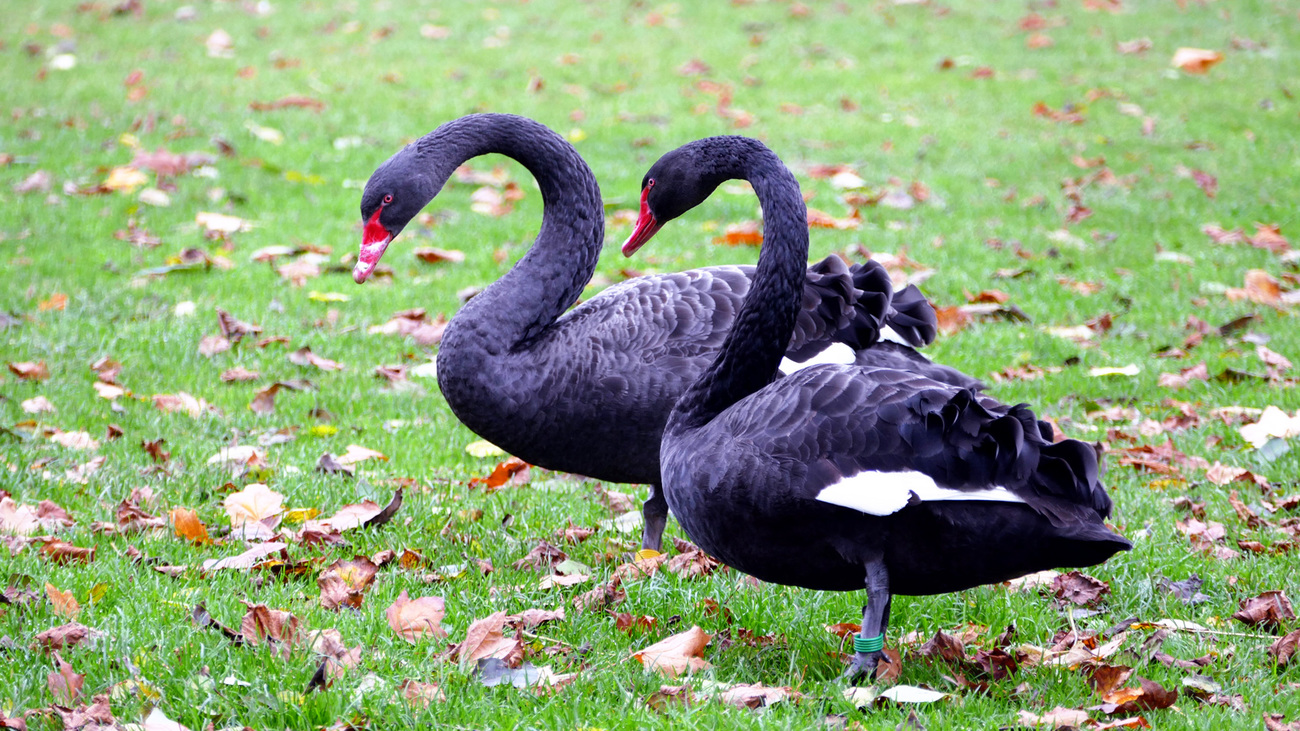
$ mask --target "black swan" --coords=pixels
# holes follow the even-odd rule
[[[671,410],[661,449],[662,488],[672,512],[692,541],[729,565],[766,581],[821,590],[866,590],[868,599],[848,676],[874,675],[882,658],[891,594],[920,595],[957,591],[1054,567],[1095,565],[1132,545],[1105,525],[1112,503],[1099,480],[1098,455],[1092,446],[1070,439],[1053,444],[1049,431],[1024,404],[1008,407],[972,389],[941,383],[910,371],[824,364],[774,379],[802,303],[803,274],[808,248],[805,208],[796,181],[776,155],[758,141],[741,137],[715,137],[694,142],[666,154],[652,167],[641,185],[664,222],[700,203],[725,179],[748,179],[762,203],[766,233],[752,285],[717,356]],[[649,237],[631,240],[633,250]]]
[[[593,274],[604,236],[603,202],[594,175],[574,147],[550,129],[525,117],[501,114],[475,114],[446,123],[382,163],[367,182],[360,205],[365,232],[353,278],[360,284],[371,274],[391,240],[437,195],[458,165],[477,156],[498,152],[521,162],[535,177],[544,201],[544,218],[534,245],[510,271],[463,306],[446,329],[438,354],[437,377],[442,393],[455,415],[472,431],[529,463],[613,482],[650,484],[652,493],[644,505],[644,549],[659,550],[668,509],[659,486],[659,447],[663,428],[672,405],[715,355],[750,284],[753,267],[721,266],[635,278],[609,288],[568,312]],[[834,256],[805,270],[798,323],[788,344],[792,361],[844,360],[915,368],[950,382],[975,382],[955,370],[932,364],[910,348],[891,343],[871,348],[886,323],[914,346],[931,341],[936,331],[933,309],[913,287],[893,297],[888,274],[875,262],[850,268]]]

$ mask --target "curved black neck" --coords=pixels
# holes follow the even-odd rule
[[[668,431],[678,433],[702,426],[733,404],[770,383],[790,342],[801,302],[809,245],[806,208],[796,179],[773,152],[756,140],[740,137],[716,137],[698,141],[700,159],[711,177],[746,180],[752,184],[761,206],[764,223],[764,239],[752,285],[717,358],[680,399],[668,424]]]
[[[457,319],[476,322],[475,330],[493,334],[487,339],[468,332],[461,346],[480,347],[494,353],[509,349],[537,335],[575,303],[594,271],[604,236],[603,201],[593,173],[572,145],[544,125],[523,117],[504,114],[473,114],[445,124],[399,153],[416,157],[411,169],[420,171],[419,190],[431,201],[459,165],[472,158],[497,152],[521,163],[536,179],[544,203],[543,221],[535,242],[526,254],[509,272],[463,306]],[[457,340],[455,329],[449,327],[445,338]]]

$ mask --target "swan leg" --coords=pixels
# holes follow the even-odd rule
[[[866,565],[865,579],[868,602],[864,608],[860,634],[855,639],[855,653],[841,679],[851,682],[863,676],[868,680],[875,679],[880,662],[892,662],[883,651],[883,637],[888,627],[891,599],[889,591],[888,571],[882,559],[876,559]]]
[[[644,525],[642,546],[643,550],[651,550],[657,552],[662,551],[662,538],[666,525],[669,509],[661,486],[652,484],[650,488],[650,495],[643,504],[643,510]]]

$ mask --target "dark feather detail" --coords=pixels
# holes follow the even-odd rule
[[[937,316],[932,306],[916,286],[909,285],[903,289],[894,293],[888,318],[890,326],[912,346],[919,347],[933,342],[937,334]]]

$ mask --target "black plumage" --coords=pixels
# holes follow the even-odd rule
[[[438,194],[457,166],[476,156],[498,152],[519,161],[535,176],[544,202],[544,218],[534,245],[509,272],[464,305],[447,327],[438,354],[438,383],[453,413],[475,433],[532,464],[615,482],[651,484],[652,492],[645,505],[644,546],[658,550],[667,514],[660,484],[659,444],[670,408],[717,352],[751,284],[754,267],[720,266],[637,278],[612,286],[576,307],[572,307],[593,273],[604,238],[604,212],[600,192],[591,170],[568,142],[541,124],[513,115],[478,113],[445,124],[383,162],[368,181],[360,203],[365,235],[353,277],[360,283],[370,275],[391,240]],[[952,383],[975,386],[978,382],[952,369],[932,364],[906,345],[876,342],[882,327],[889,325],[909,344],[920,345],[934,338],[934,311],[913,287],[894,296],[886,272],[875,263],[850,267],[834,256],[813,266],[802,265],[797,322],[786,338],[795,360],[806,361],[837,340],[857,348],[856,362],[909,368]]]
[[[697,141],[665,155],[648,173],[642,188],[667,194],[680,214],[708,196],[722,178],[750,180],[763,204],[766,234],[753,284],[716,359],[686,391],[670,415],[661,450],[663,488],[671,509],[691,539],[729,565],[770,582],[827,590],[867,589],[869,601],[851,673],[874,673],[887,623],[890,595],[952,592],[1058,566],[1091,566],[1132,545],[1105,525],[1112,503],[1101,483],[1097,450],[1076,440],[1052,443],[1051,430],[1024,405],[1006,406],[968,386],[937,381],[913,371],[868,366],[818,365],[779,379],[775,373],[801,305],[800,286],[809,239],[797,182],[777,157],[759,142],[738,136]]]

